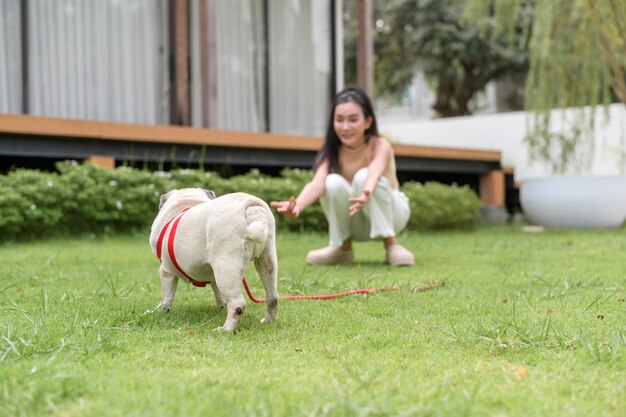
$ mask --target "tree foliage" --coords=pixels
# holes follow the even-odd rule
[[[534,0],[535,18],[532,24],[532,36],[530,44],[530,65],[525,96],[526,108],[534,112],[526,140],[532,157],[549,164],[556,173],[582,169],[592,149],[593,132],[595,127],[595,106],[609,103],[616,97],[626,106],[626,2],[619,0]],[[514,14],[528,3],[520,0],[467,0],[466,15],[471,21],[485,27],[497,28],[493,33],[506,33],[512,31],[510,15]],[[563,113],[558,123],[552,120],[551,109],[575,108]]]
[[[463,21],[464,1],[458,0],[393,0],[382,2],[375,2],[374,19],[376,23],[375,50],[375,92],[380,95],[402,95],[418,70],[422,71],[436,93],[436,100],[432,107],[442,117],[467,115],[471,113],[469,103],[476,93],[482,91],[487,83],[502,76],[526,71],[528,61],[527,48],[528,34],[516,26],[518,18],[514,24],[512,33],[516,40],[514,44],[508,44],[506,35],[493,36],[491,29]],[[346,51],[348,74],[355,66],[356,59],[355,48],[350,47],[351,36],[356,43],[356,28],[346,23],[346,33],[348,44]],[[528,21],[533,15],[525,8],[518,16]],[[348,7],[355,2],[347,0]],[[346,8],[348,15],[351,9]]]

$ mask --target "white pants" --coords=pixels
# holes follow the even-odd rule
[[[380,238],[394,237],[407,225],[410,214],[410,209],[408,199],[402,191],[391,189],[387,178],[381,177],[374,192],[365,206],[356,214],[350,217],[348,198],[360,196],[367,176],[367,168],[362,168],[355,174],[352,184],[339,174],[332,173],[327,176],[325,187],[325,192],[320,198],[320,202],[325,213],[329,226],[329,233],[330,247],[340,247],[346,239],[362,241]]]

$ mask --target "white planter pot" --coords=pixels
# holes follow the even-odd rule
[[[556,176],[552,177],[522,180],[520,194],[520,202],[525,215],[534,224],[546,227],[579,228],[612,228],[619,227],[624,221],[626,217],[626,177],[616,176],[597,177],[587,176]]]

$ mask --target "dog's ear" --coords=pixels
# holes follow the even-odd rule
[[[176,190],[172,190],[162,195],[161,194],[160,198],[159,207],[158,205],[159,210],[161,209],[167,200]]]
[[[210,199],[214,199],[216,198],[216,194],[212,190],[204,189],[203,191],[205,192]]]

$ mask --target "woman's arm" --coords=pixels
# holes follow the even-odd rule
[[[374,192],[380,178],[384,173],[389,162],[390,157],[392,154],[392,149],[391,145],[387,140],[380,138],[376,138],[373,151],[374,153],[372,160],[368,166],[368,173],[363,190],[373,193]]]
[[[298,217],[303,210],[318,200],[325,190],[325,182],[328,175],[328,164],[326,160],[320,164],[315,172],[313,179],[303,187],[297,198],[293,198],[288,201],[271,201],[270,206],[277,208],[278,212],[288,217]]]
[[[353,215],[357,213],[362,209],[369,199],[370,195],[374,192],[380,178],[384,174],[392,154],[392,148],[389,142],[381,138],[376,138],[373,151],[374,155],[372,160],[368,166],[368,173],[361,195],[355,198],[350,198],[349,200],[352,204],[349,208],[350,215]]]

